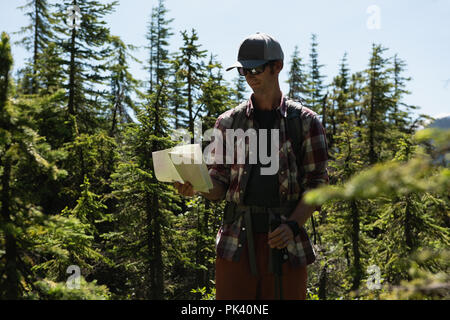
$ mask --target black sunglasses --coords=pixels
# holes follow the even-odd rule
[[[249,73],[252,75],[257,75],[264,72],[265,68],[270,62],[269,60],[269,62],[253,68],[249,68],[239,67],[237,68],[239,75],[244,76],[246,76],[248,72]]]

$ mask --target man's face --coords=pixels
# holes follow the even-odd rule
[[[283,67],[283,63],[280,61],[276,61],[271,64],[266,65],[264,72],[256,75],[252,75],[251,73],[247,73],[245,77],[248,84],[252,89],[254,93],[258,93],[263,92],[272,88],[272,87],[277,85],[277,81],[279,73]]]

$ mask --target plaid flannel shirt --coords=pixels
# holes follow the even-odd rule
[[[302,153],[304,157],[302,161],[302,168],[297,168],[295,152],[287,131],[286,117],[287,113],[286,99],[283,95],[280,104],[277,108],[277,118],[274,124],[274,129],[279,129],[279,172],[278,170],[280,199],[281,203],[285,201],[300,200],[303,192],[329,182],[327,167],[328,151],[325,131],[316,113],[303,106],[301,114],[304,141],[302,145]],[[236,161],[228,165],[224,159],[222,164],[215,160],[215,151],[211,150],[212,164],[208,165],[210,176],[226,186],[225,200],[243,204],[244,195],[248,180],[251,167],[248,160],[248,139],[245,139],[245,164],[240,164]],[[246,240],[246,232],[244,232],[242,216],[231,224],[223,224],[218,231],[216,239],[216,252],[219,257],[232,261],[238,261]],[[305,228],[301,226],[301,232],[287,246],[289,261],[294,266],[302,266],[310,264],[315,261],[315,253]],[[226,129],[231,129],[235,108],[220,114],[214,126],[222,132],[223,148],[222,154],[225,155],[226,141],[225,137]],[[247,100],[246,113],[246,128],[255,128],[253,122],[253,108],[252,99]],[[235,158],[236,156],[236,143],[235,145]],[[288,219],[282,216],[282,220]]]

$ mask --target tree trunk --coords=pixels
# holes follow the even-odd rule
[[[189,131],[192,133],[194,133],[194,129],[193,112],[192,93],[192,85],[191,72],[192,72],[189,67],[188,86],[188,105],[189,125]],[[193,143],[193,137],[191,140],[191,143]]]
[[[211,206],[210,200],[204,199],[205,203],[205,208],[203,220],[204,235],[208,237],[209,231],[209,210]],[[203,282],[202,286],[206,286],[206,291],[207,293],[210,287],[209,274],[209,272],[210,268],[206,268],[209,270],[204,270],[203,275]],[[207,257],[205,257],[205,265],[207,262]],[[205,246],[208,244],[204,244]]]
[[[35,0],[35,14],[34,35],[33,62],[33,66],[32,87],[32,94],[36,94],[37,92],[37,80],[36,82],[37,77],[37,73],[38,53],[38,28],[39,22],[38,7]]]
[[[327,293],[326,289],[327,283],[327,264],[325,264],[323,268],[321,270],[319,278],[319,291],[318,295],[320,300],[326,300],[327,298]]]
[[[156,270],[154,261],[154,257],[153,255],[154,251],[153,246],[154,246],[153,235],[153,220],[152,201],[151,196],[148,192],[145,197],[146,209],[146,221],[147,227],[148,257],[148,265],[147,270],[149,279],[149,283],[146,294],[146,299],[152,299],[152,292],[155,285],[155,270]]]
[[[74,100],[75,94],[75,53],[76,30],[77,29],[73,28],[71,37],[70,56],[69,77],[69,92],[68,107],[68,111],[70,115],[75,115],[75,104]],[[74,5],[76,5],[76,1],[74,1]]]
[[[162,256],[161,233],[161,219],[160,215],[158,195],[155,193],[152,200],[154,216],[153,217],[153,268],[152,291],[152,300],[162,300],[164,296],[164,281]]]
[[[153,212],[150,231],[152,242],[148,245],[152,248],[151,255],[152,259],[151,272],[151,289],[152,291],[151,298],[155,300],[162,300],[164,296],[164,274],[162,256],[161,225],[162,223],[160,215],[159,200],[158,194],[154,191],[151,202],[151,207],[147,209]],[[154,129],[155,135],[160,137],[162,134],[162,129],[160,125],[159,112],[160,100],[163,88],[164,88],[164,83],[162,83],[159,88],[157,96],[154,103],[155,115],[155,125]],[[153,145],[152,151],[157,151],[160,147],[157,141]],[[153,176],[153,184],[157,186],[158,182]],[[149,163],[147,167],[151,167]]]
[[[203,230],[200,219],[200,211],[198,207],[196,208],[197,220],[197,231],[195,239],[196,245],[195,253],[196,259],[196,265],[199,266],[203,264],[203,258],[204,258],[201,253],[202,242],[203,242],[201,238],[201,234],[203,234]],[[197,276],[195,277],[196,283],[196,287],[202,287],[203,272],[204,271],[197,267],[195,274]]]
[[[375,103],[375,80],[374,75],[371,75],[370,92],[371,98],[370,96],[369,117],[368,121],[369,129],[369,153],[368,155],[370,164],[372,165],[376,163],[377,161],[377,156],[375,150],[375,125],[376,121],[375,116],[376,112],[375,109],[376,108]],[[373,71],[373,66],[372,69]]]
[[[352,200],[351,203],[352,233],[351,232],[352,241],[352,247],[354,259],[353,268],[353,275],[352,290],[358,290],[362,276],[362,272],[360,259],[359,236],[360,227],[359,212],[357,206],[356,201]]]
[[[320,236],[316,230],[316,223],[314,217],[314,211],[313,214],[311,216],[311,222],[313,234],[313,242],[316,246],[317,242],[317,238],[319,239],[319,243],[321,243],[320,238]]]
[[[411,228],[411,214],[410,209],[411,211],[410,204],[410,200],[408,196],[406,196],[405,221],[404,219],[404,233],[407,250],[410,254],[413,251],[414,247],[414,243],[413,236]]]
[[[11,300],[20,298],[19,278],[17,262],[18,257],[17,246],[15,235],[10,232],[8,227],[5,231],[5,261],[6,287],[5,285],[6,293],[5,298]],[[7,154],[11,145],[7,145],[5,149],[5,158],[3,170],[3,174],[1,178],[2,191],[1,198],[1,214],[4,225],[12,223],[11,219],[10,206],[11,199],[10,194],[11,166],[11,160]]]

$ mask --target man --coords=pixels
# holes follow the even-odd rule
[[[278,78],[283,66],[284,55],[279,43],[268,34],[258,33],[247,37],[240,45],[237,62],[226,70],[237,68],[240,75],[245,77],[253,92],[249,100],[219,116],[214,127],[223,134],[223,141],[228,141],[226,137],[227,129],[254,129],[258,132],[256,145],[250,138],[245,140],[248,147],[245,154],[245,163],[221,161],[215,160],[208,168],[214,186],[208,193],[198,192],[211,201],[226,199],[227,203],[222,224],[216,239],[216,299],[306,299],[307,273],[306,266],[315,260],[314,250],[303,226],[316,208],[305,204],[302,198],[303,192],[328,182],[327,163],[327,146],[325,130],[314,112],[298,103],[286,99],[281,92]],[[271,157],[278,157],[278,171],[274,174],[262,174],[268,163],[263,163],[260,147],[267,143],[265,150],[271,150]],[[302,139],[300,147],[296,150],[291,126],[292,120],[301,122]],[[175,183],[178,193],[187,196],[195,195],[189,182],[183,184]],[[258,155],[258,162],[249,163],[249,155],[256,151]],[[291,110],[298,111],[298,117],[292,119]],[[268,138],[264,140],[263,132],[268,133]],[[213,157],[219,153],[211,152]],[[225,146],[222,155],[226,154]]]

